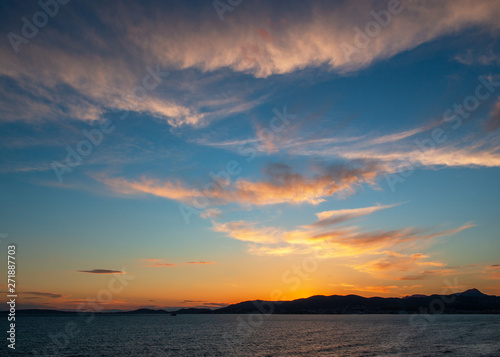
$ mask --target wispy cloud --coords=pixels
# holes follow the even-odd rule
[[[447,265],[438,261],[428,261],[429,256],[420,253],[410,254],[403,254],[390,251],[385,253],[384,257],[369,261],[359,265],[353,266],[356,270],[367,273],[376,277],[384,279],[401,280],[422,280],[432,275],[445,275],[457,271],[453,269],[443,269]],[[428,270],[430,269],[439,269],[437,270]]]
[[[377,10],[387,7],[386,3],[371,1],[359,4],[320,1],[311,6],[304,5],[300,15],[290,13],[281,3],[263,3],[248,5],[245,12],[234,12],[222,27],[214,23],[206,16],[196,19],[198,28],[202,29],[194,39],[191,35],[194,27],[192,23],[180,24],[176,21],[158,21],[136,18],[136,28],[124,36],[128,41],[168,63],[184,68],[195,67],[208,71],[228,67],[235,71],[249,72],[259,77],[292,72],[310,66],[326,65],[335,70],[350,71],[365,67],[377,60],[387,58],[441,36],[459,31],[471,26],[479,26],[492,31],[499,27],[496,18],[500,11],[499,5],[495,1],[474,2],[467,0],[454,1],[442,1],[438,3],[402,1],[401,12],[392,16],[390,26],[372,40],[370,44],[352,56],[347,56],[344,47],[348,44],[352,46],[355,34],[353,27],[363,28],[371,18],[357,14],[369,14],[371,10]],[[180,27],[184,30],[174,38],[162,36]],[[271,18],[274,26],[270,27],[266,20]],[[279,9],[280,17],[273,15]]]
[[[317,214],[318,220],[312,224],[301,226],[293,230],[287,230],[276,227],[264,227],[252,222],[236,221],[223,223],[213,222],[213,230],[225,234],[230,238],[249,243],[248,250],[249,254],[278,256],[310,254],[318,250],[323,258],[343,258],[344,265],[378,279],[383,279],[395,281],[416,280],[423,280],[438,276],[445,276],[459,273],[467,267],[450,267],[441,261],[431,260],[429,254],[415,253],[402,253],[421,249],[423,242],[431,242],[438,237],[451,236],[474,226],[469,224],[456,228],[438,231],[429,229],[411,227],[391,230],[368,230],[347,224],[350,220],[378,211],[396,206],[392,205],[382,206],[378,205],[364,208],[321,212]],[[397,286],[373,287],[357,288],[352,290],[372,292],[389,293]],[[334,224],[343,224],[332,230]]]
[[[204,218],[217,218],[221,216],[222,211],[216,208],[209,208],[211,209],[207,209],[200,214],[201,217]]]
[[[149,267],[177,267],[180,265],[179,264],[169,263],[162,259],[156,259],[152,258],[154,259],[143,259],[143,262]],[[214,262],[208,261],[192,261],[183,263],[180,264],[198,265],[207,265],[214,264]]]
[[[439,237],[453,235],[474,226],[469,224],[456,228],[438,231],[411,227],[407,228],[390,230],[363,230],[355,226],[342,226],[334,229],[328,228],[329,224],[324,224],[325,218],[321,218],[316,222],[323,222],[319,225],[313,224],[302,226],[294,230],[286,230],[274,227],[262,227],[253,222],[239,221],[220,223],[213,221],[213,231],[224,233],[229,237],[238,240],[253,243],[248,247],[251,253],[261,255],[285,255],[301,253],[309,253],[313,250],[318,249],[325,250],[330,257],[338,257],[369,255],[393,250],[397,247],[400,249],[414,246],[418,241],[428,241]],[[343,217],[345,222],[351,219],[377,211],[380,205],[351,211],[351,214]],[[393,256],[390,261],[378,261],[372,263],[380,267],[384,264],[388,265],[399,257]],[[418,255],[413,259],[420,259],[424,256]]]
[[[484,125],[485,130],[490,132],[495,131],[500,127],[500,97],[498,97],[496,102],[489,116],[485,122]]]
[[[237,240],[255,243],[263,243],[268,244],[283,241],[283,232],[278,229],[270,227],[261,227],[263,228],[256,227],[254,223],[243,221],[232,221],[234,222],[221,223],[213,222],[213,230],[217,232],[225,233],[230,237]]]
[[[211,118],[245,111],[254,105],[250,99],[238,105],[223,104],[225,98],[219,98],[214,108],[206,111],[201,103],[191,102],[183,95],[172,96],[168,90],[151,92],[142,100],[131,100],[132,93],[137,86],[145,86],[145,63],[152,61],[159,66],[177,71],[193,69],[208,73],[226,69],[259,77],[290,73],[309,67],[326,66],[332,70],[345,73],[366,67],[378,60],[385,59],[445,35],[458,32],[473,26],[480,27],[486,32],[497,30],[500,7],[497,1],[447,0],[433,3],[402,1],[401,10],[391,16],[390,24],[368,43],[362,50],[358,48],[352,56],[346,53],[345,46],[352,46],[356,34],[354,27],[363,28],[372,18],[367,15],[387,7],[386,2],[370,1],[359,4],[323,1],[302,4],[302,10],[297,13],[297,7],[283,6],[286,2],[246,4],[247,11],[234,12],[227,21],[219,22],[210,2],[197,13],[181,3],[174,7],[158,3],[130,4],[81,4],[85,11],[95,15],[100,26],[90,28],[80,14],[68,11],[63,20],[71,24],[73,31],[68,32],[65,26],[52,26],[50,37],[39,37],[28,45],[22,45],[22,56],[15,55],[8,41],[4,41],[1,48],[3,55],[0,75],[14,82],[17,89],[8,91],[13,83],[1,85],[3,104],[2,120],[32,120],[64,117],[90,121],[99,119],[111,108],[141,112],[163,119],[173,126],[204,126]],[[207,85],[206,83],[184,84],[172,74],[169,85],[188,94],[193,92],[191,86]],[[187,10],[191,16],[184,16]]]
[[[201,191],[187,186],[178,181],[161,181],[143,177],[141,181],[131,181],[119,178],[97,178],[117,192],[124,194],[150,194],[161,197],[190,203],[197,198],[209,199],[211,204],[237,203],[245,205],[254,205],[259,206],[283,203],[296,204],[306,203],[315,205],[324,201],[326,197],[341,193],[346,194],[354,192],[355,188],[364,183],[371,183],[377,173],[378,169],[376,164],[364,161],[351,164],[339,164],[321,168],[317,168],[315,174],[307,176],[294,171],[286,164],[270,164],[263,169],[264,181],[252,181],[240,179],[231,184],[225,185],[220,183],[212,186],[210,190]]]
[[[144,259],[143,262],[149,267],[175,267],[178,265],[176,264],[166,262],[162,259]]]
[[[60,298],[64,296],[62,294],[45,292],[37,292],[29,291],[27,292],[23,292],[23,295],[34,295],[38,297],[43,297],[56,298]]]
[[[318,220],[316,222],[304,227],[321,227],[338,224],[356,218],[370,214],[377,211],[394,207],[399,204],[394,204],[392,205],[379,205],[370,207],[366,207],[354,209],[346,209],[327,211],[317,213]]]
[[[480,139],[468,137],[457,138],[452,141],[446,141],[446,133],[444,137],[444,141],[437,144],[431,140],[431,134],[427,131],[428,125],[411,130],[380,136],[372,135],[340,144],[331,143],[327,140],[304,141],[298,140],[286,151],[293,155],[319,157],[334,160],[342,159],[347,160],[370,160],[379,163],[379,174],[386,173],[391,173],[410,163],[416,167],[420,168],[445,166],[450,167],[500,167],[500,143],[497,136],[489,135]],[[411,137],[419,133],[420,137]]]
[[[470,49],[467,50],[458,54],[453,59],[462,64],[470,66],[475,64],[486,65],[496,64],[500,63],[500,54],[496,53],[491,47],[490,49],[481,51],[481,53],[476,53]]]
[[[492,264],[494,265],[490,265],[486,266],[482,272],[484,278],[489,279],[500,279],[500,264]]]
[[[351,284],[342,283],[340,284],[330,284],[328,285],[343,289],[348,292],[366,292],[386,294],[395,292],[396,291],[400,291],[404,294],[407,294],[408,290],[417,288],[422,287],[422,285],[402,286],[391,285],[389,286],[362,286]]]
[[[173,267],[177,266],[176,264],[168,263],[154,263],[150,266],[155,267]]]

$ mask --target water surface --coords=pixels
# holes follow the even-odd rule
[[[17,323],[16,355],[26,356],[41,355],[82,356],[391,356],[500,356],[500,315],[433,315],[429,316],[405,315],[176,315],[146,315],[98,315],[92,320],[85,316],[33,316],[19,317]],[[1,355],[5,355],[7,348],[5,342],[0,349]]]

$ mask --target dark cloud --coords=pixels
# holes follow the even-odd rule
[[[206,302],[208,303],[203,303],[204,306],[209,307],[225,307],[231,304],[227,303],[212,303]]]
[[[189,300],[185,300],[181,303],[205,303],[205,301]]]
[[[23,294],[32,295],[43,297],[58,298],[62,297],[64,295],[56,293],[40,292],[23,292]]]
[[[78,270],[78,272],[86,273],[99,274],[123,274],[126,272],[116,270],[98,269],[94,269],[92,270]]]

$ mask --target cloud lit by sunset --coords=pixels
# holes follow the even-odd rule
[[[219,12],[212,1],[120,2],[72,1],[60,6],[57,14],[28,41],[9,34],[23,35],[21,17],[38,10],[36,2],[13,7],[1,25],[4,35],[0,45],[0,232],[7,234],[0,242],[5,247],[12,240],[19,249],[20,307],[73,309],[97,297],[100,289],[119,290],[102,309],[217,307],[254,299],[271,299],[279,288],[282,300],[321,295],[399,296],[439,293],[448,283],[497,295],[500,276],[499,206],[500,150],[500,3],[494,0],[392,1],[319,1],[244,1],[231,11]],[[295,266],[308,267],[307,276],[299,274]]]

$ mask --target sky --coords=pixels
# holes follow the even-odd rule
[[[0,266],[5,277],[8,245],[16,245],[16,288],[19,308],[89,309],[92,303],[101,310],[147,308],[219,307],[246,300],[288,300],[318,295],[405,296],[415,294],[448,294],[472,288],[500,296],[499,224],[500,192],[500,2],[492,0],[334,1],[110,1],[1,1],[0,84]]]

